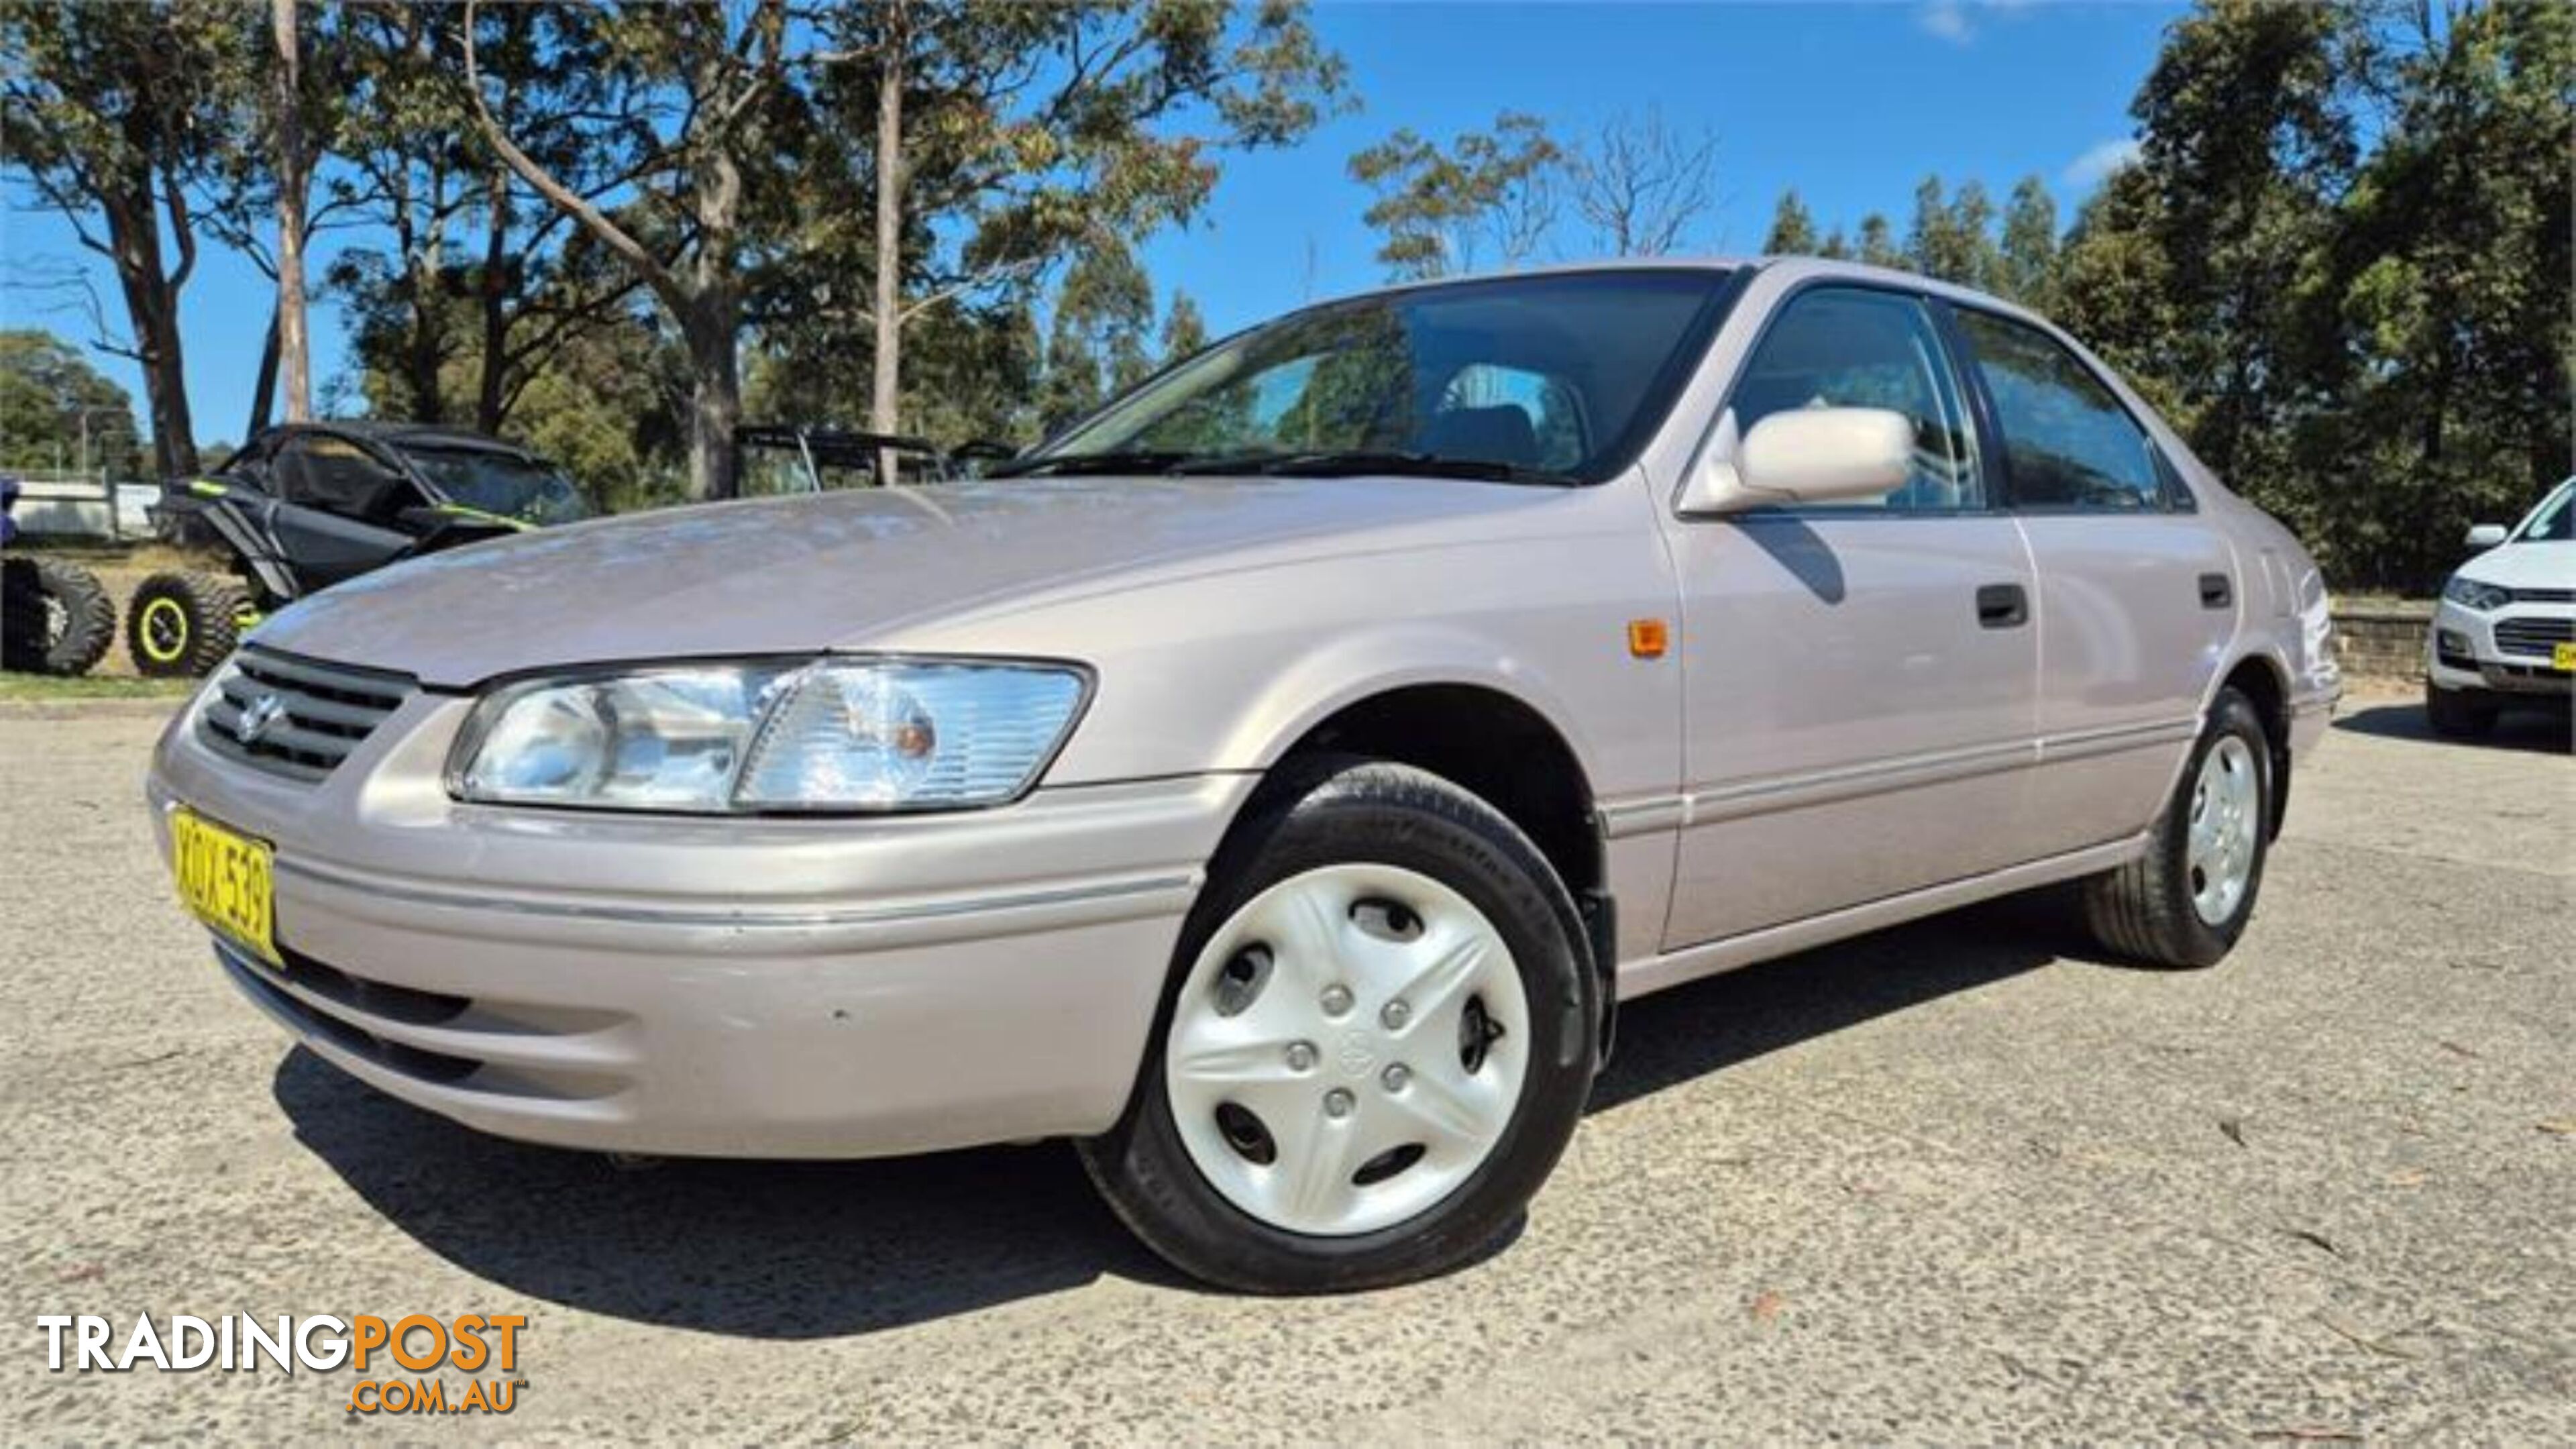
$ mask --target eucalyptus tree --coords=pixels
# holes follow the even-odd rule
[[[80,245],[110,262],[126,307],[127,337],[93,339],[99,347],[135,360],[144,380],[156,466],[167,477],[194,472],[198,466],[184,364],[179,301],[197,266],[205,182],[223,169],[219,153],[241,144],[247,92],[257,84],[252,14],[221,0],[135,0],[119,4],[7,5],[0,12],[0,123],[7,170],[42,206],[63,216]]]

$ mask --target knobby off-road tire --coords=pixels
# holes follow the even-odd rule
[[[2152,829],[2147,849],[2136,861],[2086,881],[2083,896],[2088,925],[2104,947],[2141,964],[2181,968],[2212,966],[2233,947],[2254,907],[2267,857],[2275,787],[2272,750],[2259,713],[2242,692],[2223,687],[2171,798]],[[2211,835],[2195,841],[2196,828]]]
[[[2428,680],[2424,689],[2424,705],[2429,725],[2437,736],[2458,739],[2482,738],[2492,733],[2500,711],[2495,701],[2479,692],[2442,689]]]
[[[206,675],[231,654],[238,641],[241,617],[254,606],[249,590],[235,579],[202,572],[162,572],[145,578],[129,603],[126,634],[129,653],[139,674],[152,677],[194,677]]]
[[[115,638],[115,609],[107,590],[95,574],[85,568],[51,559],[15,558],[0,561],[0,597],[6,600],[0,611],[0,665],[15,671],[71,676],[85,674],[103,658]]]
[[[1575,903],[1542,854],[1514,824],[1475,796],[1414,767],[1346,758],[1295,766],[1274,781],[1221,849],[1185,926],[1129,1110],[1110,1132],[1078,1145],[1086,1169],[1116,1212],[1147,1245],[1186,1273],[1235,1290],[1284,1294],[1359,1290],[1421,1279],[1475,1260],[1509,1236],[1576,1129],[1595,1068],[1599,1003]],[[1255,1115],[1225,1097],[1237,1071]],[[1232,1057],[1208,1077],[1197,1063]]]

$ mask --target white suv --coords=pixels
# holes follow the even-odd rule
[[[2467,737],[2486,734],[2507,703],[2566,703],[2576,691],[2576,477],[2563,481],[2510,531],[2491,523],[2470,529],[2465,543],[2484,550],[2463,564],[2446,583],[2427,640],[2426,709],[2433,729],[2444,736]]]

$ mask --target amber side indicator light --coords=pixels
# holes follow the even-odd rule
[[[1630,621],[1627,626],[1628,650],[1633,657],[1641,659],[1655,659],[1663,657],[1669,649],[1669,632],[1667,623],[1659,619],[1640,619]]]

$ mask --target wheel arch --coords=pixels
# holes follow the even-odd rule
[[[2268,650],[2259,649],[2240,654],[2214,679],[2202,711],[2204,720],[2221,689],[2232,687],[2249,699],[2262,721],[2268,745],[2273,787],[2266,836],[2276,839],[2285,820],[2292,779],[2292,764],[2289,672],[2286,663]]]
[[[1615,902],[1607,889],[1607,865],[1591,779],[1579,748],[1551,712],[1522,694],[1486,678],[1412,677],[1353,689],[1295,731],[1281,737],[1263,759],[1264,774],[1284,779],[1300,760],[1334,756],[1363,756],[1405,764],[1439,777],[1486,802],[1528,836],[1559,877],[1576,906],[1593,969],[1601,1062],[1606,1062],[1614,1037],[1616,950]]]

